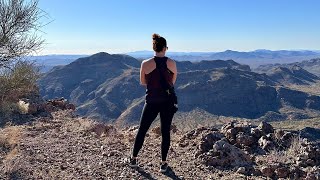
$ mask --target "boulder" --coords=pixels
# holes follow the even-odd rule
[[[266,137],[267,136],[262,136],[258,141],[259,146],[264,150],[269,151],[275,148],[275,144]]]
[[[202,136],[199,146],[200,153],[208,152],[211,148],[212,149],[213,144],[217,141],[224,137],[223,134],[222,134],[218,132],[210,132],[212,133],[205,134]]]
[[[161,128],[162,127],[158,126],[154,128],[150,131],[153,133],[158,137],[162,136],[161,135]]]
[[[262,136],[262,132],[259,128],[255,127],[257,128],[252,128],[250,129],[250,133],[254,138],[258,139]]]
[[[46,103],[44,107],[44,110],[48,112],[52,112],[56,109],[55,108],[51,103]]]
[[[241,132],[237,134],[236,138],[236,142],[239,147],[251,146],[252,145],[255,143],[255,140],[253,136],[245,134],[246,133]]]
[[[268,133],[273,133],[274,131],[273,127],[268,123],[264,121],[263,121],[259,124],[258,128],[262,131],[263,135],[270,134]]]
[[[285,132],[281,129],[277,129],[276,131],[275,129],[274,136],[277,140],[281,140],[281,139]]]
[[[38,104],[32,103],[33,104],[29,104],[28,110],[28,114],[36,114],[38,111]]]
[[[283,167],[280,167],[276,168],[275,173],[277,176],[277,177],[281,178],[285,178],[289,175],[290,171],[291,170],[287,167],[281,166]]]
[[[246,174],[247,172],[245,167],[239,167],[236,172],[240,174]]]
[[[176,133],[178,130],[177,126],[175,124],[171,124],[170,131],[171,129],[172,133]]]
[[[76,108],[74,104],[69,103],[65,105],[65,108],[68,109],[75,110]]]
[[[262,166],[260,169],[261,172],[263,176],[269,177],[273,177],[274,175],[274,169],[272,167],[268,166]]]
[[[214,143],[211,150],[208,153],[202,154],[202,158],[205,164],[210,166],[233,167],[245,166],[251,164],[252,162],[249,155],[245,154],[242,150],[230,144],[224,139],[223,139]]]
[[[280,139],[281,144],[282,146],[287,148],[290,147],[291,144],[294,136],[291,132],[284,132],[284,133]]]
[[[49,108],[50,111],[49,112],[60,110],[64,110],[69,109],[74,110],[76,109],[75,105],[68,102],[67,99],[61,98],[57,98],[59,99],[55,99],[49,100],[47,101],[47,105],[54,107],[55,108]]]

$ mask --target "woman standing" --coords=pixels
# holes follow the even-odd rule
[[[166,52],[168,49],[166,39],[157,34],[152,34],[153,43],[154,57],[143,61],[141,65],[140,72],[140,81],[142,85],[146,86],[146,97],[145,102],[141,116],[139,129],[136,136],[129,164],[132,167],[137,167],[137,156],[139,151],[142,147],[146,133],[154,120],[160,112],[161,131],[162,137],[161,150],[162,160],[160,166],[160,172],[166,172],[168,165],[166,160],[168,152],[170,145],[170,129],[174,112],[175,114],[174,105],[167,94],[171,94],[168,90],[164,90],[165,85],[172,89],[177,77],[177,70],[175,61],[165,56]]]

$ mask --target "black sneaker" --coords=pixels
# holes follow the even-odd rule
[[[132,167],[138,167],[137,160],[136,158],[129,157],[128,160],[129,166]]]
[[[160,172],[164,173],[165,172],[167,171],[168,165],[167,163],[162,164],[161,162],[160,168]]]

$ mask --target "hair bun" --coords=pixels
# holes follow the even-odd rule
[[[158,34],[154,33],[152,36],[152,39],[155,40],[160,38],[161,36]]]

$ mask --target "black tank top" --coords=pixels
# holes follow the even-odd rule
[[[168,57],[158,57],[154,56],[154,60],[156,64],[156,68],[151,72],[145,75],[147,84],[146,95],[146,102],[149,103],[157,103],[164,102],[168,101],[168,97],[165,91],[161,85],[160,80],[161,79],[160,74],[161,73],[163,74],[165,81],[167,81],[169,85],[173,87],[173,83],[172,82],[174,73],[167,68],[167,63]]]

